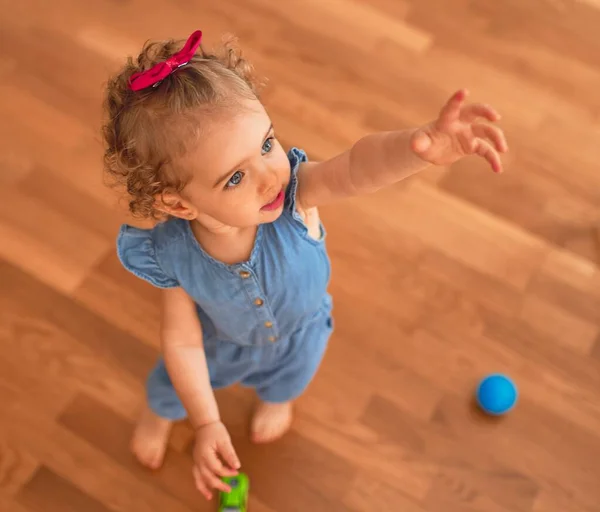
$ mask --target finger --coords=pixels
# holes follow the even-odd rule
[[[484,139],[486,138],[492,141],[497,151],[504,152],[508,151],[508,147],[506,139],[503,131],[497,126],[480,123],[472,125],[472,130],[474,135],[480,138]]]
[[[204,481],[202,475],[200,471],[195,464],[193,467],[193,475],[196,487],[201,494],[208,500],[212,500],[212,494],[207,486]]]
[[[502,165],[500,157],[498,153],[494,148],[488,141],[481,139],[475,139],[475,153],[480,156],[486,159],[491,166],[494,172],[498,173],[502,172]]]
[[[227,493],[231,492],[231,487],[224,482],[219,478],[206,466],[201,469],[201,473],[204,481],[210,487]]]
[[[240,468],[241,464],[239,459],[230,441],[226,442],[228,443],[223,443],[219,446],[219,450],[225,461],[232,468],[236,470]]]
[[[461,114],[461,109],[466,97],[467,97],[468,93],[467,89],[462,89],[454,93],[454,94],[440,111],[439,120],[444,123],[454,121],[459,119]]]
[[[212,453],[205,457],[205,461],[210,470],[215,474],[221,476],[234,476],[239,473],[234,469],[226,468],[216,454]]]
[[[500,114],[492,107],[488,105],[480,103],[475,103],[466,106],[463,108],[461,113],[460,118],[463,121],[471,123],[481,117],[486,119],[492,122],[500,120]]]

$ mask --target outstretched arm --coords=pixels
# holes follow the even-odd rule
[[[492,107],[478,103],[465,105],[467,91],[461,90],[454,94],[441,110],[436,120],[421,127],[408,130],[375,133],[361,138],[348,150],[325,162],[307,162],[299,169],[298,198],[299,204],[304,208],[314,207],[341,198],[373,192],[423,170],[431,165],[449,165],[468,155],[478,155],[486,160],[494,172],[502,172],[502,164],[499,154],[508,150],[504,132],[494,124],[482,122],[481,118],[494,123],[501,118]]]

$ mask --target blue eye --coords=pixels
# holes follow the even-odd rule
[[[273,143],[274,137],[268,137],[270,138],[266,139],[262,147],[262,150],[263,154],[271,152],[273,148]]]
[[[228,182],[226,186],[227,187],[229,188],[237,186],[241,182],[244,175],[245,174],[241,171],[236,171],[233,175]]]

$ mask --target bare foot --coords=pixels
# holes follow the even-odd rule
[[[258,443],[266,443],[274,441],[284,435],[290,428],[292,421],[292,406],[291,402],[277,404],[261,402],[254,414],[251,427],[251,437],[253,442]]]
[[[132,451],[142,465],[146,466],[152,469],[157,469],[162,465],[173,421],[158,416],[152,411],[146,407],[140,416],[133,435],[130,446]]]

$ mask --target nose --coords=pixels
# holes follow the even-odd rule
[[[261,180],[259,188],[259,192],[261,196],[271,196],[280,191],[278,190],[279,184],[279,180],[277,171],[275,168],[265,167],[261,173]]]

